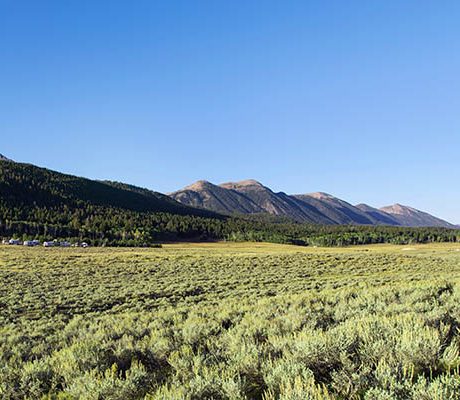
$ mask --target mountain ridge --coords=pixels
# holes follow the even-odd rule
[[[393,204],[393,205],[380,208],[380,211],[382,211],[393,216],[394,218],[398,220],[401,226],[413,227],[436,226],[442,226],[450,228],[456,228],[455,225],[443,220],[428,213],[409,206],[404,205],[397,203]]]
[[[0,153],[0,177],[1,201],[6,206],[10,200],[16,206],[21,203],[27,208],[30,201],[41,207],[52,207],[58,204],[66,204],[71,207],[82,202],[99,206],[119,207],[135,211],[164,212],[202,216],[266,214],[297,222],[322,225],[383,225],[407,227],[442,227],[458,229],[458,226],[418,209],[398,203],[380,208],[376,208],[363,203],[355,205],[325,192],[317,192],[290,195],[283,192],[276,192],[256,180],[252,179],[215,184],[206,180],[200,180],[172,193],[163,194],[124,183],[92,180],[69,175],[28,164],[15,162]]]
[[[245,179],[247,180],[217,184],[206,181],[199,181],[169,194],[173,199],[184,204],[196,207],[229,214],[244,214],[265,213],[290,218],[294,221],[330,225],[381,225],[415,227],[437,227],[456,228],[457,226],[423,211],[396,203],[391,206],[376,208],[363,203],[355,205],[325,192],[317,192],[290,195],[283,192],[276,192],[254,179]],[[230,203],[229,198],[233,199]]]
[[[309,195],[294,197],[282,192],[277,193],[253,180],[223,184],[229,189],[205,181],[189,186],[185,193],[179,193],[188,203],[192,198],[199,206],[205,200],[224,209],[225,213],[187,206],[165,195],[148,189],[114,181],[93,180],[66,174],[29,164],[0,160],[0,238],[36,239],[42,241],[51,239],[84,242],[97,246],[148,246],[161,241],[183,241],[234,240],[265,241],[288,244],[327,245],[366,244],[388,242],[406,243],[410,241],[458,241],[458,232],[440,228],[426,230],[422,229],[364,226],[358,226],[354,220],[356,211],[351,204],[330,195],[320,200]],[[241,214],[230,217],[237,206]],[[299,225],[292,220],[309,223]]]
[[[354,206],[367,214],[375,220],[380,222],[385,225],[392,225],[399,226],[400,224],[397,218],[390,214],[382,210],[368,205],[369,204],[360,203]]]

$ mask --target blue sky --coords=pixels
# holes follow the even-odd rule
[[[460,224],[460,2],[456,1],[182,1],[40,1],[0,0],[0,152],[14,159],[86,177],[124,181],[164,192],[172,191],[201,178],[216,182],[254,178],[276,190],[291,193],[325,191],[354,203],[365,202],[378,207],[400,201]]]

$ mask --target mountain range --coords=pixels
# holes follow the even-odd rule
[[[198,181],[180,190],[168,194],[175,200],[185,205],[213,211],[224,214],[255,214],[266,213],[277,216],[287,217],[298,222],[331,225],[383,225],[413,227],[434,227],[457,228],[453,224],[424,212],[408,206],[397,204],[378,209],[365,204],[353,205],[343,200],[323,192],[289,195],[283,192],[275,192],[257,181],[251,179],[238,182],[230,182],[217,185],[204,180]]]
[[[97,181],[65,174],[28,164],[18,163],[0,154],[0,206],[9,214],[13,213],[25,220],[32,220],[47,210],[72,210],[109,208],[137,212],[164,213],[202,217],[222,218],[226,215],[240,215],[265,214],[304,223],[323,225],[383,225],[409,227],[434,227],[459,228],[455,225],[422,211],[398,204],[378,209],[365,204],[353,205],[329,194],[320,192],[316,193],[289,195],[283,192],[275,192],[253,179],[236,182],[229,182],[218,185],[202,180],[168,195],[119,182]],[[5,220],[12,219],[6,215],[2,215]]]

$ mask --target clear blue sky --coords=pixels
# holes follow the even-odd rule
[[[11,158],[86,177],[124,181],[164,192],[172,191],[201,178],[217,183],[254,177],[275,190],[290,193],[326,191],[354,203],[365,202],[378,207],[400,201],[460,224],[460,1],[413,0],[357,1],[186,1],[0,0],[0,152]]]

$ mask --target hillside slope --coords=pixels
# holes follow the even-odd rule
[[[397,226],[401,225],[399,221],[392,215],[384,211],[370,206],[362,203],[354,206],[359,209],[366,214],[373,220],[380,224],[385,225],[393,225]]]
[[[18,236],[25,238],[40,238],[44,240],[52,238],[74,238],[101,245],[141,245],[159,240],[173,240],[200,236],[211,232],[218,233],[221,228],[220,221],[227,218],[211,211],[189,207],[175,201],[168,196],[149,190],[117,182],[102,182],[60,173],[31,165],[0,160],[0,237]]]
[[[416,227],[426,227],[433,226],[451,228],[455,228],[455,226],[446,221],[439,218],[433,216],[427,213],[408,206],[406,206],[399,204],[395,204],[395,205],[383,207],[379,210],[391,215],[394,219],[398,221],[401,226]]]
[[[204,186],[200,181],[183,189],[170,194],[172,198],[187,205],[228,213],[250,214],[264,212],[272,215],[286,217],[298,222],[310,223],[326,225],[345,224],[351,224],[372,225],[376,222],[365,213],[345,201],[323,193],[318,193],[298,195],[288,195],[283,192],[274,192],[269,188],[257,181],[251,179],[238,182],[231,182],[215,185],[208,182]],[[233,202],[229,203],[228,198],[232,198]],[[250,207],[245,205],[250,203]],[[221,207],[225,203],[225,208]]]
[[[205,181],[199,181],[180,190],[169,194],[172,198],[184,204],[191,206],[198,207],[228,214],[254,214],[265,213],[279,217],[283,217],[300,222],[320,224],[334,224],[334,222],[320,212],[315,208],[297,199],[282,192],[276,193],[269,188],[254,180],[245,180],[238,182],[229,182],[218,185]]]
[[[376,222],[360,210],[345,201],[326,193],[318,192],[316,193],[297,195],[292,196],[299,200],[314,207],[325,215],[336,224],[344,225],[348,224],[371,225],[376,224]]]
[[[202,208],[229,214],[235,213],[246,214],[261,213],[265,211],[262,207],[257,204],[247,197],[235,190],[227,190],[219,186],[203,180],[190,185],[179,191],[169,194],[172,198],[179,202],[190,206]]]
[[[296,221],[301,222],[324,224],[330,223],[324,216],[315,209],[306,207],[296,199],[282,192],[275,193],[269,188],[257,181],[251,179],[238,182],[230,182],[219,185],[222,188],[229,190],[236,191],[252,201],[257,205],[261,207],[262,211],[277,216],[288,217]]]
[[[179,203],[167,196],[153,191],[115,182],[107,182],[97,181],[65,174],[28,164],[0,161],[0,201],[2,205],[13,207],[56,207],[77,208],[88,205],[112,207],[134,211],[149,212],[166,212],[175,214],[188,215],[210,216],[216,214],[208,211],[198,210]]]

